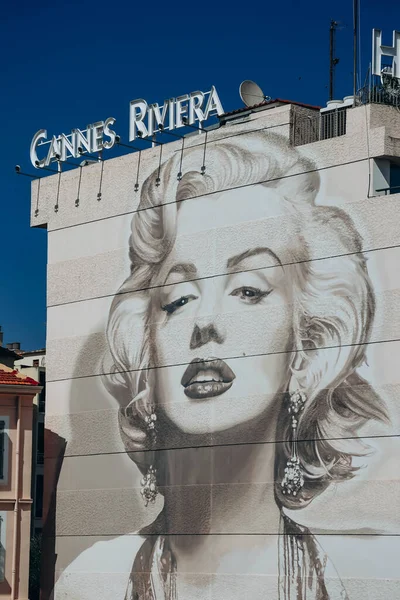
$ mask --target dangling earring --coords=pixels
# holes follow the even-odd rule
[[[151,437],[153,447],[156,441],[156,426],[157,416],[155,412],[155,407],[151,405],[150,410],[150,414],[145,416],[144,420],[146,425],[146,428]]]
[[[142,489],[140,491],[146,507],[148,506],[149,502],[154,504],[157,496],[158,492],[156,477],[156,469],[151,465],[148,470],[145,476],[141,480],[141,485]]]
[[[154,504],[158,493],[156,474],[156,469],[151,464],[145,476],[141,480],[141,494],[146,507],[148,506],[149,502]],[[146,425],[146,428],[151,437],[151,445],[154,447],[156,443],[157,436],[156,427],[157,416],[155,412],[155,406],[150,406],[150,414],[145,416],[144,420]]]
[[[306,394],[298,389],[290,394],[288,411],[291,418],[292,439],[291,440],[291,457],[288,459],[281,484],[283,494],[296,496],[303,487],[304,485],[304,479],[297,451],[297,439],[298,415],[303,409],[306,402]]]

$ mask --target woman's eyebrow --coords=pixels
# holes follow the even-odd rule
[[[167,275],[167,280],[170,275],[175,273],[184,275],[189,277],[193,277],[196,276],[197,272],[196,266],[192,263],[178,263],[174,265],[173,265],[169,271]]]
[[[282,266],[281,262],[274,252],[270,249],[266,247],[255,247],[257,248],[250,249],[243,252],[228,259],[227,264],[227,268],[230,269],[238,265],[247,258],[265,253],[270,255],[274,259],[278,265]]]

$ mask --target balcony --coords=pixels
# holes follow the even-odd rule
[[[323,140],[335,138],[346,134],[347,118],[347,107],[342,107],[329,110],[323,112],[305,115],[295,115],[293,123],[293,133],[294,145],[297,146],[308,144]]]
[[[382,72],[381,77],[373,76],[369,84],[363,87],[358,93],[358,104],[381,104],[389,106],[400,107],[400,79],[391,76],[390,72]]]

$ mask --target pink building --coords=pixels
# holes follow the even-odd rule
[[[17,371],[0,363],[0,598],[14,600],[28,600],[28,594],[31,509],[32,504],[31,491],[32,420],[32,404],[34,396],[40,391],[40,386],[34,379],[22,375]]]

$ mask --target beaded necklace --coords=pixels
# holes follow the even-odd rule
[[[329,559],[308,529],[296,523],[282,513],[279,540],[278,562],[279,570],[279,600],[331,600],[339,598],[343,600],[350,600],[338,576],[331,582],[325,580],[325,570]],[[137,555],[130,576],[125,600],[178,600],[177,589],[177,581],[178,573],[176,561],[168,543],[168,536],[159,535],[155,532],[148,536]],[[154,525],[161,523],[159,518]]]

